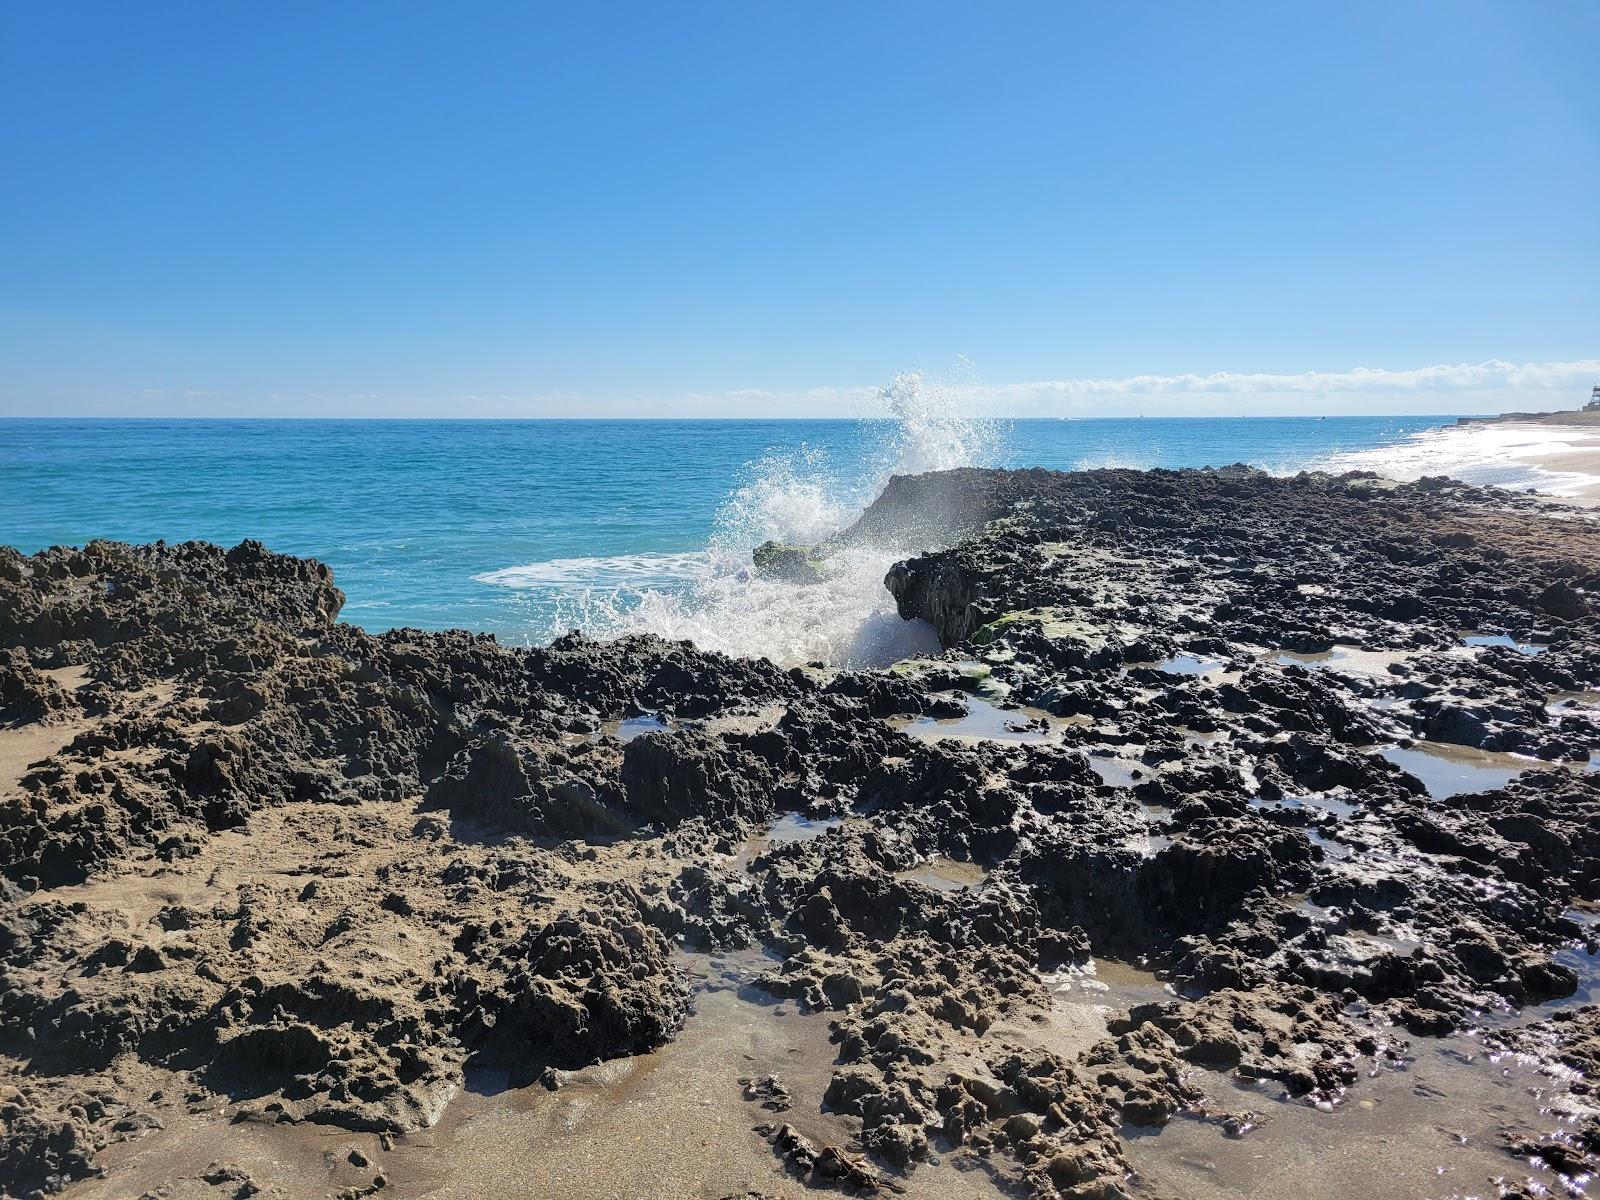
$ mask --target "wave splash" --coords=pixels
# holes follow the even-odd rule
[[[971,415],[964,385],[907,372],[878,393],[879,408],[888,415],[861,421],[866,450],[860,461],[841,467],[816,447],[767,456],[753,463],[719,508],[708,544],[701,552],[559,560],[492,572],[476,578],[500,586],[554,589],[555,618],[547,629],[549,636],[576,627],[598,638],[645,632],[737,656],[763,656],[783,665],[873,666],[939,647],[930,626],[900,619],[882,582],[888,569],[908,548],[854,543],[827,556],[819,583],[797,584],[757,576],[752,567],[751,551],[765,541],[812,546],[849,526],[892,476],[994,463],[1002,450],[1003,423]]]

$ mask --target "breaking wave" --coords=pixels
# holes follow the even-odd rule
[[[474,575],[476,582],[519,589],[594,587],[647,587],[668,586],[694,578],[703,571],[709,556],[704,551],[672,554],[646,553],[610,556],[561,558]]]
[[[742,656],[764,656],[786,666],[817,662],[832,666],[875,666],[938,647],[931,626],[901,620],[882,582],[890,565],[908,552],[906,547],[853,544],[827,556],[817,583],[795,584],[758,576],[752,568],[752,550],[765,541],[813,546],[849,526],[892,476],[995,463],[1002,448],[1003,424],[968,412],[964,385],[903,373],[877,395],[883,415],[862,420],[868,450],[856,463],[842,466],[814,446],[754,461],[719,507],[707,546],[695,552],[560,559],[506,568],[474,577],[481,583],[547,593],[555,616],[541,633],[545,639],[575,627],[600,638],[641,632],[690,641],[702,648]]]

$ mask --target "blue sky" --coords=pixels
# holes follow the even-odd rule
[[[855,411],[900,370],[957,371],[986,405],[1021,413],[1459,411],[1575,404],[1600,377],[1600,6],[1591,1],[1181,5],[705,4],[684,5],[84,4],[67,1],[0,8],[0,414],[433,415],[790,415]]]

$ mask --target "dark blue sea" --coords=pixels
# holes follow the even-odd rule
[[[603,634],[643,628],[730,650],[799,659],[861,657],[862,623],[882,615],[882,562],[868,559],[843,568],[836,584],[804,595],[768,593],[746,570],[749,549],[765,538],[812,541],[848,522],[892,473],[972,463],[1069,469],[1107,465],[1181,467],[1244,462],[1280,472],[1318,466],[1352,452],[1393,445],[1446,419],[1381,417],[972,421],[914,417],[905,420],[731,421],[618,421],[0,420],[0,541],[27,551],[100,537],[131,541],[203,539],[229,545],[247,537],[328,563],[348,596],[345,618],[373,631],[399,626],[490,630],[509,643],[539,643],[573,625]]]

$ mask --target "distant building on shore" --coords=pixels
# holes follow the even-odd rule
[[[1590,399],[1582,411],[1589,412],[1600,412],[1600,383],[1593,387]]]

